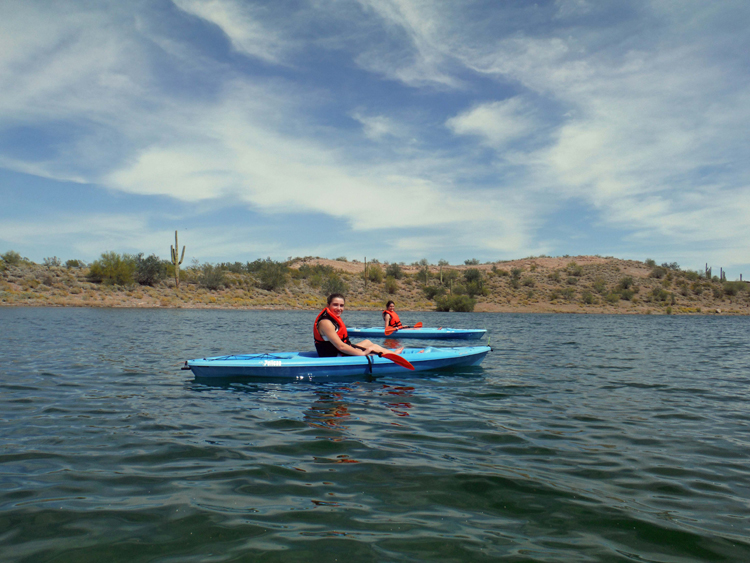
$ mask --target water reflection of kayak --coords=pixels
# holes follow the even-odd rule
[[[397,339],[408,338],[433,339],[457,339],[472,340],[479,339],[486,334],[486,330],[482,329],[467,329],[423,327],[423,328],[407,328],[396,330],[387,336]],[[351,328],[347,327],[349,336],[366,337],[375,337],[386,338],[384,327]]]
[[[377,375],[395,373],[411,373],[407,369],[387,359],[376,356],[349,356],[320,358],[314,350],[309,352],[290,352],[255,354],[242,354],[187,360],[183,369],[192,370],[196,378],[237,377],[252,377],[264,379],[290,380],[301,379],[324,379],[339,376],[368,375]],[[491,348],[487,346],[471,346],[467,347],[432,347],[403,349],[401,356],[412,364],[416,371],[439,370],[479,365]]]

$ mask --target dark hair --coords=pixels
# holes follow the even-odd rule
[[[392,303],[395,307],[395,303],[391,300],[389,300],[386,304],[385,308],[387,309]]]
[[[327,299],[327,304],[330,305],[335,298],[340,298],[345,301],[345,296],[339,293],[334,293],[330,295],[329,295]]]

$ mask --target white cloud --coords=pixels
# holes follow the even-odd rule
[[[521,99],[517,97],[506,100],[481,104],[448,120],[446,124],[455,134],[476,135],[482,138],[485,143],[495,148],[502,148],[511,142],[528,135],[538,128],[538,124],[533,114],[533,109]]]
[[[289,47],[289,42],[283,39],[277,31],[266,26],[257,18],[258,7],[250,3],[231,0],[172,0],[174,4],[184,11],[206,20],[218,26],[229,38],[234,49],[239,52],[268,62],[277,64],[283,62]]]

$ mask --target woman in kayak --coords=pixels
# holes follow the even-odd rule
[[[350,342],[345,324],[340,318],[345,306],[345,299],[343,295],[335,293],[329,296],[327,300],[327,307],[320,312],[315,321],[313,329],[315,344],[319,357],[332,357],[340,355],[349,356],[362,356],[370,354],[391,353],[399,354],[404,349],[389,350],[367,340],[354,344]]]
[[[385,327],[386,329],[390,327],[398,329],[403,328],[403,326],[398,316],[395,312],[395,305],[393,301],[389,300],[386,304],[386,309],[382,313],[383,318],[385,322]]]

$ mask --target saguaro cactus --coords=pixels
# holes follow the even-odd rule
[[[176,284],[176,288],[179,289],[179,267],[182,263],[184,258],[185,250],[185,246],[183,246],[182,252],[178,260],[179,249],[178,240],[178,231],[175,231],[175,243],[174,247],[170,246],[171,261],[174,266],[175,280]]]

